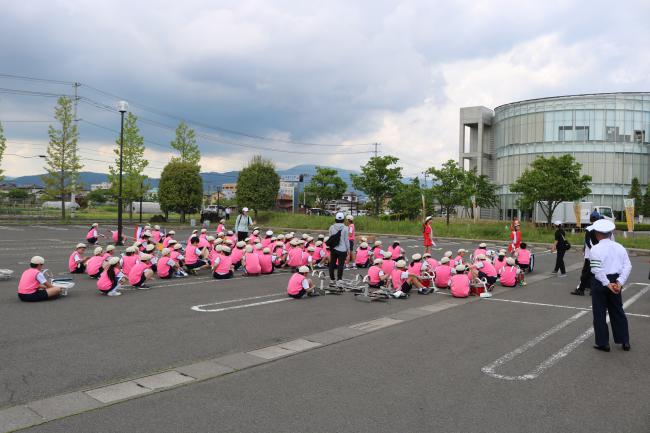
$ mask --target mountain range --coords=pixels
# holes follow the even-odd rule
[[[240,171],[230,171],[225,173],[213,172],[203,172],[199,174],[203,178],[204,191],[215,191],[217,187],[226,183],[236,183]],[[302,174],[306,175],[306,183],[316,172],[316,165],[300,165],[284,170],[276,170],[280,176],[285,176],[298,175]],[[79,182],[87,188],[92,184],[96,184],[108,181],[108,175],[104,173],[88,172],[79,172]],[[15,183],[17,186],[32,185],[44,186],[40,175],[28,175],[30,176],[10,177],[6,177],[5,182]],[[338,173],[351,189],[352,184],[350,175],[360,173],[356,171],[335,168]],[[149,179],[153,189],[157,187],[159,179]]]

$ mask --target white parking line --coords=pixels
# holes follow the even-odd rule
[[[35,225],[30,227],[36,228],[52,230],[59,231],[67,231],[70,229],[62,227],[46,226],[39,225]]]
[[[212,303],[192,306],[191,309],[198,312],[218,312],[246,308],[291,300],[293,298],[284,298],[239,305],[229,307],[225,307],[213,309],[207,309],[204,307],[214,306],[246,301],[280,296],[285,295],[284,293],[276,293],[274,294],[257,296],[223,301]]]
[[[512,381],[519,380],[523,381],[535,379],[546,370],[550,368],[563,358],[567,356],[594,333],[593,327],[591,327],[578,336],[578,337],[538,365],[532,370],[524,375],[514,376],[504,375],[496,373],[495,370],[535,346],[548,337],[556,333],[585,315],[588,314],[588,310],[583,310],[566,320],[557,325],[512,351],[506,354],[495,361],[481,368],[481,371],[490,376],[499,379]],[[644,285],[645,287],[636,294],[629,298],[622,306],[626,308],[635,302],[642,296],[650,290],[650,284],[633,283],[632,285]]]
[[[4,226],[0,226],[0,230],[15,231],[21,232],[25,230],[24,229],[11,227]]]
[[[579,307],[573,306],[542,303],[535,302],[514,300],[497,298],[486,298],[486,300],[520,304],[551,307],[569,309],[591,311],[591,308],[585,307]],[[631,316],[639,317],[650,318],[650,315],[645,314],[633,313],[626,312],[626,315]],[[633,284],[639,284],[638,282]]]

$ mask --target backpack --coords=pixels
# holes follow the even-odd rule
[[[343,229],[341,229],[329,237],[326,243],[326,244],[330,249],[334,249],[335,247],[339,245],[341,237],[341,233]]]

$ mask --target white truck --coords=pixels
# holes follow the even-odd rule
[[[589,218],[592,211],[596,211],[606,219],[615,222],[615,219],[611,207],[607,206],[594,206],[592,202],[580,202],[580,225],[585,226],[590,224]],[[553,213],[551,221],[553,222],[558,220],[567,225],[576,225],[576,215],[573,202],[560,202]],[[547,217],[539,203],[536,204],[533,214],[533,218],[536,223],[547,223]]]

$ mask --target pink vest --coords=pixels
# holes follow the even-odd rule
[[[163,277],[167,277],[171,271],[171,267],[167,262],[172,258],[169,256],[163,256],[158,260],[157,267],[157,272],[158,276]],[[176,264],[174,261],[174,265]]]
[[[440,288],[444,288],[448,287],[450,276],[451,278],[451,267],[446,265],[440,265],[435,268],[435,276],[434,283],[436,287]]]
[[[209,248],[211,245],[205,237],[201,237],[198,244],[198,247],[202,249],[205,248]]]
[[[118,241],[118,231],[111,231],[112,235],[112,238],[113,242],[117,243]]]
[[[315,247],[312,257],[315,262],[321,259],[321,255],[320,254],[322,250],[322,247]]]
[[[406,280],[401,278],[401,274],[405,271],[401,269],[395,269],[390,273],[393,287],[393,289],[397,290],[401,288],[403,284]]]
[[[254,253],[245,253],[246,265],[246,269],[247,273],[252,274],[260,274],[261,272],[260,260],[258,255]]]
[[[473,257],[475,261],[476,260],[478,256],[478,255],[483,254],[485,255],[486,254],[486,250],[481,248],[477,248],[473,253]]]
[[[269,246],[271,243],[271,238],[269,237],[264,239],[263,239],[261,243],[264,248],[269,247]]]
[[[181,255],[180,250],[172,250],[170,253],[170,258],[177,262],[178,263],[180,263],[180,258],[179,258]]]
[[[288,283],[287,292],[290,295],[295,295],[299,293],[303,289],[302,284],[306,277],[303,275],[298,273],[294,273],[291,277]]]
[[[495,277],[497,276],[497,272],[495,268],[489,261],[485,260],[486,261],[482,261],[483,267],[479,270],[484,273],[489,277]]]
[[[216,229],[216,233],[223,233],[225,231],[225,227],[224,225],[220,223],[217,227]]]
[[[385,275],[391,275],[392,272],[395,268],[395,263],[393,260],[389,259],[383,261],[381,268]]]
[[[232,265],[232,261],[231,256],[225,256],[223,255],[219,257],[219,262],[215,270],[215,272],[216,272],[221,275],[225,275],[229,273]]]
[[[273,269],[272,256],[269,254],[265,254],[259,257],[261,272],[261,273],[266,274],[267,274],[271,273]]]
[[[254,253],[258,255],[258,256],[262,256],[263,254],[263,249],[254,249]]]
[[[457,257],[453,259],[454,266],[465,263],[464,262],[464,258],[462,256],[458,255]]]
[[[137,284],[140,280],[143,274],[145,269],[148,269],[147,263],[139,262],[135,264],[131,270],[128,275],[129,282],[132,286],[133,285]]]
[[[172,236],[168,236],[163,239],[163,248],[167,248],[169,243],[173,238]]]
[[[516,285],[517,270],[517,266],[506,266],[501,269],[500,278],[500,283],[504,286],[511,286],[511,287]]]
[[[494,267],[497,273],[497,275],[500,274],[502,267],[503,269],[506,265],[505,257],[503,261],[501,261],[497,258],[494,263]]]
[[[380,280],[380,276],[379,274],[381,270],[381,268],[377,266],[373,266],[369,268],[368,273],[369,280],[370,284],[375,285],[379,284]]]
[[[366,247],[366,249],[360,249],[362,248],[358,249],[357,248],[355,263],[358,265],[363,265],[368,262],[369,258],[369,251]]]
[[[123,273],[128,276],[131,270],[135,265],[138,259],[138,255],[133,255],[129,256],[124,256],[122,259],[122,265]]]
[[[428,265],[429,270],[432,271],[436,269],[439,265],[439,262],[436,260],[432,258],[427,258],[425,259]]]
[[[301,265],[302,261],[302,250],[299,248],[294,248],[289,251],[288,255],[288,259],[287,261],[289,266],[292,267],[298,267]]]
[[[74,271],[77,267],[77,263],[74,258],[75,256],[75,255],[79,254],[79,257],[81,257],[81,254],[77,253],[76,249],[70,256],[69,259],[69,270],[70,272]]]
[[[107,272],[106,271],[101,274],[101,275],[98,281],[97,282],[97,289],[105,291],[110,290],[114,282],[110,279]],[[114,267],[114,272],[116,276],[118,275],[120,271],[119,267],[115,266],[117,267]]]
[[[412,274],[419,276],[421,276],[421,271],[423,264],[421,261],[419,262],[413,262],[409,267],[409,273]]]
[[[301,256],[301,266],[308,266],[309,264],[309,260],[310,256],[309,252],[305,251],[304,251]]]
[[[525,249],[520,249],[518,252],[517,259],[518,263],[524,265],[528,265],[530,264],[531,254],[529,250]]]
[[[243,256],[244,252],[244,250],[239,248],[235,248],[232,250],[231,257],[230,255],[232,263],[235,263],[240,262]]]
[[[86,273],[89,275],[94,275],[99,272],[101,268],[104,261],[104,257],[102,256],[93,256],[87,261],[86,266]]]
[[[86,239],[90,239],[91,238],[96,237],[95,234],[96,229],[95,228],[91,228],[88,232],[86,238]]]
[[[348,227],[349,234],[348,235],[349,240],[355,241],[355,235],[356,231],[355,227],[353,223],[351,223]]]
[[[160,231],[158,230],[154,230],[153,229],[151,238],[154,244],[156,244],[160,243],[161,235]]]
[[[40,284],[36,278],[40,271],[35,268],[30,268],[25,270],[22,275],[18,285],[18,293],[23,294],[31,294],[36,292],[39,288]]]
[[[402,250],[400,246],[396,246],[394,249],[392,246],[388,248],[388,251],[391,252],[392,256],[391,258],[394,260],[395,260],[401,256],[403,255]]]
[[[199,258],[197,254],[196,255],[196,250],[197,246],[195,245],[191,245],[187,247],[185,254],[185,263],[190,265],[193,264],[197,263],[197,262]]]
[[[252,245],[254,245],[259,242],[258,241],[259,238],[257,236],[251,235],[249,239],[249,243]]]
[[[381,247],[375,247],[373,250],[373,256],[376,258],[382,258],[382,256]]]
[[[469,296],[470,288],[470,282],[469,278],[467,274],[458,274],[451,277],[451,282],[450,287],[452,296],[457,297],[464,298]]]

